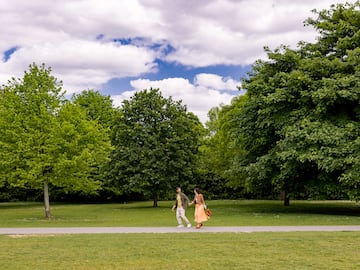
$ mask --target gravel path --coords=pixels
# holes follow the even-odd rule
[[[240,233],[263,232],[292,232],[315,231],[360,231],[360,226],[249,226],[227,227],[209,227],[205,226],[201,229],[189,228],[163,227],[85,227],[41,228],[0,228],[0,235],[41,235],[52,234],[50,235],[59,234],[104,234],[135,233],[195,233],[193,232],[202,233]]]

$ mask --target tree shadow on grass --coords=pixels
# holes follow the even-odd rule
[[[0,205],[0,210],[3,209],[15,209],[22,208],[20,209],[26,208],[43,207],[43,204],[38,202],[1,202]]]
[[[247,202],[236,204],[222,205],[216,206],[216,204],[213,205],[213,209],[217,211],[222,211],[236,213],[240,214],[243,213],[275,214],[309,214],[326,215],[349,216],[360,217],[360,204],[353,203],[349,202],[323,202],[325,201],[317,202],[301,202],[297,201],[293,202],[290,206],[283,206],[281,202],[274,201],[262,202],[253,202],[249,201],[251,202]]]
[[[307,214],[319,214],[328,215],[349,216],[355,216],[360,217],[360,206],[353,206],[347,205],[349,206],[333,205],[325,205],[317,204],[313,205],[296,205],[288,207],[283,207],[289,209],[278,209],[278,213],[292,213],[296,214],[300,213]]]
[[[165,209],[171,209],[171,205],[167,206],[160,205],[156,207],[151,206],[153,205],[145,206],[140,206],[128,204],[120,206],[119,206],[112,208],[115,210],[134,210],[139,209],[137,210],[152,209],[156,210]]]

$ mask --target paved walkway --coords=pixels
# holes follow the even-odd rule
[[[193,232],[202,233],[240,233],[263,232],[293,232],[316,231],[360,231],[360,226],[249,226],[227,227],[209,227],[205,226],[201,229],[189,228],[163,227],[86,227],[42,228],[0,228],[0,235],[41,235],[52,234],[50,235],[59,234],[99,234],[140,233],[195,233]]]

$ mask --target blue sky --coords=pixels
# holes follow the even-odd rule
[[[130,98],[136,91],[152,87],[160,88],[164,96],[171,96],[177,100],[181,99],[188,109],[198,115],[202,122],[206,122],[208,109],[221,104],[229,104],[232,98],[245,92],[237,89],[240,84],[240,79],[245,76],[255,61],[266,57],[263,47],[268,46],[273,49],[283,44],[295,47],[299,40],[313,42],[317,35],[313,28],[303,26],[304,19],[313,16],[311,10],[328,8],[335,2],[331,0],[306,0],[302,1],[286,0],[200,0],[194,1],[172,0],[54,0],[50,1],[44,0],[25,1],[21,0],[2,0],[0,8],[0,24],[4,26],[0,28],[0,55],[0,83],[4,85],[12,76],[21,77],[31,63],[44,63],[52,68],[54,75],[64,83],[63,88],[69,96],[87,89],[94,89],[112,97],[115,106],[121,105],[122,100]],[[337,4],[347,2],[342,0],[336,0]]]
[[[247,72],[251,70],[251,65],[242,66],[238,65],[218,65],[203,67],[189,67],[176,63],[171,63],[165,62],[161,60],[156,60],[157,66],[157,72],[143,74],[141,78],[152,80],[162,80],[167,78],[176,77],[180,77],[185,78],[192,82],[197,74],[205,73],[216,74],[222,77],[229,77],[235,80],[239,80],[247,76]],[[139,77],[126,77],[124,78],[116,78],[112,79],[105,84],[101,88],[103,93],[107,95],[112,95],[117,94],[121,91],[125,91],[131,88],[130,82],[138,78]]]

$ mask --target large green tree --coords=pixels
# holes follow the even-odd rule
[[[136,92],[132,98],[123,102],[113,127],[112,141],[115,148],[112,152],[109,173],[110,179],[125,193],[135,192],[151,196],[156,207],[159,195],[172,191],[176,185],[186,186],[191,180],[196,167],[196,154],[198,150],[200,134],[203,128],[197,117],[190,113],[180,101],[175,101],[171,98],[164,98],[158,89],[152,89]]]
[[[301,193],[328,194],[345,191],[351,199],[359,200],[360,196],[360,89],[360,3],[334,5],[328,10],[315,11],[316,18],[307,20],[307,24],[313,26],[319,33],[318,40],[314,43],[300,42],[296,50],[283,46],[273,51],[267,50],[269,60],[257,62],[243,85],[247,92],[248,100],[238,116],[239,123],[237,134],[244,139],[243,144],[247,152],[244,169],[247,176],[247,183],[250,189],[260,191],[276,189],[284,192],[284,201],[286,205],[290,196]]]
[[[237,136],[236,132],[237,128],[237,122],[235,118],[247,100],[247,96],[242,95],[233,98],[230,105],[222,105],[211,109],[208,114],[209,120],[206,124],[208,134],[204,139],[199,152],[199,158],[200,164],[199,168],[201,177],[205,180],[203,186],[208,193],[207,196],[234,197],[244,188],[244,176],[239,169],[239,163],[244,157],[246,153],[241,142],[241,136]]]
[[[112,99],[108,96],[103,95],[99,92],[94,90],[85,90],[80,93],[72,95],[72,102],[77,105],[83,108],[86,112],[89,120],[99,121],[97,122],[104,128],[103,130],[109,134],[109,137],[113,125],[116,112],[118,108],[114,108]],[[118,189],[113,185],[111,180],[107,177],[108,163],[107,161],[106,164],[99,164],[99,169],[97,175],[93,174],[94,179],[96,179],[102,182],[102,189],[99,195],[103,198],[111,198],[118,193]]]
[[[111,148],[109,138],[96,121],[88,120],[86,112],[80,107],[64,100],[61,85],[51,74],[51,69],[33,64],[20,80],[14,78],[1,88],[0,107],[0,179],[14,187],[28,187],[32,189],[42,189],[44,194],[45,216],[51,218],[49,198],[49,187],[63,188],[64,192],[79,191],[86,193],[96,192],[100,187],[100,183],[94,180],[91,176],[98,168],[98,164],[106,160]]]
[[[85,90],[80,93],[72,95],[72,102],[80,106],[85,109],[90,120],[97,120],[101,125],[105,127],[110,128],[114,120],[115,113],[115,109],[111,100],[110,96],[106,96],[102,95],[99,91],[91,90]]]

